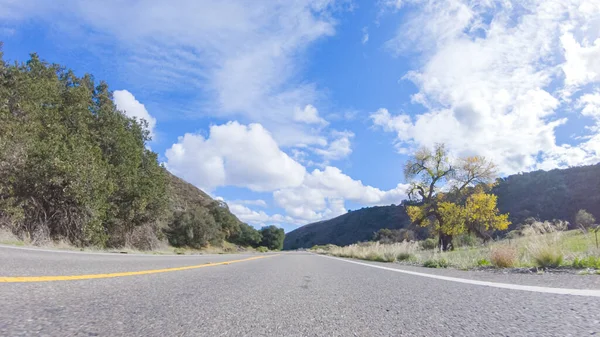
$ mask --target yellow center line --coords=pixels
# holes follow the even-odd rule
[[[187,270],[222,265],[226,265],[234,263],[244,262],[254,260],[276,256],[279,254],[269,255],[259,256],[243,259],[233,260],[213,263],[209,263],[198,265],[187,266],[170,268],[149,270],[126,272],[111,273],[97,274],[77,275],[53,276],[36,276],[0,277],[0,283],[10,283],[33,282],[65,281],[110,278],[130,276],[153,274]]]

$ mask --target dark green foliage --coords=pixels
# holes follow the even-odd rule
[[[17,235],[31,238],[34,242],[62,237],[77,245],[123,245],[126,237],[134,228],[156,221],[165,210],[165,171],[156,161],[156,154],[146,149],[145,144],[149,139],[144,123],[127,117],[116,109],[107,86],[103,82],[96,86],[91,76],[77,77],[69,70],[42,62],[36,54],[25,64],[2,65],[0,100],[0,215]]]
[[[173,244],[200,247],[210,243],[221,244],[224,239],[234,240],[241,245],[257,245],[260,240],[259,232],[240,222],[228,209],[226,204],[215,201],[198,189],[167,172],[159,163],[156,154],[145,147],[150,139],[146,121],[130,118],[116,108],[107,84],[103,82],[96,84],[91,74],[79,78],[70,70],[43,62],[36,54],[32,54],[31,59],[24,64],[7,65],[0,57],[0,227],[7,227],[20,237],[29,239],[36,243],[48,240],[65,239],[78,246],[95,245],[100,247],[131,245],[141,249],[151,249],[167,235]]]
[[[575,216],[578,210],[585,209],[597,218],[600,217],[600,164],[595,165],[575,167],[564,169],[556,169],[549,171],[537,171],[513,175],[503,179],[499,179],[497,185],[492,192],[498,196],[498,207],[501,213],[509,213],[513,225],[508,228],[513,229],[529,217],[533,217],[542,221],[554,219],[566,220],[575,224]]]
[[[411,241],[415,240],[415,235],[413,231],[404,228],[400,229],[393,229],[383,228],[376,232],[373,237],[373,241],[377,241],[385,244],[401,242],[406,241]]]
[[[239,232],[235,233],[230,239],[231,242],[239,245],[246,246],[258,247],[261,243],[262,239],[262,234],[251,226],[244,223],[239,223]]]
[[[223,239],[222,235],[223,233],[219,231],[214,219],[210,216],[205,208],[198,208],[188,211],[182,211],[175,214],[173,219],[170,223],[166,233],[170,244],[176,247],[188,246],[194,248],[201,248],[206,246],[210,243],[219,244]]]
[[[261,228],[260,233],[262,235],[261,246],[265,246],[271,250],[281,250],[283,247],[285,234],[284,230],[272,225]]]

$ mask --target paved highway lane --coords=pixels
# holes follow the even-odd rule
[[[19,276],[64,275],[153,270],[234,260],[244,260],[236,263],[213,265],[202,268],[99,279],[21,283],[0,283],[0,336],[586,336],[600,333],[600,297],[564,295],[507,289],[456,282],[400,273],[306,253],[285,253],[258,259],[247,259],[259,255],[179,256],[122,256],[45,252],[0,248],[0,276]],[[394,265],[369,263],[371,265],[400,268]]]

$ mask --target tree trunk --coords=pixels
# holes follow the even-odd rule
[[[440,232],[439,234],[438,247],[439,245],[441,251],[446,251],[453,250],[454,248],[452,242],[452,235],[450,235],[444,234]]]

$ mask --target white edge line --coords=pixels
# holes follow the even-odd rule
[[[401,273],[418,276],[442,280],[460,283],[499,288],[514,290],[527,291],[533,292],[554,294],[580,296],[600,297],[600,290],[580,289],[558,288],[512,284],[486,281],[482,281],[452,277],[423,273],[387,267],[366,263],[334,257],[319,254],[315,254],[323,257],[360,265]]]

